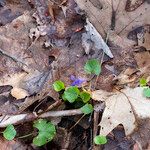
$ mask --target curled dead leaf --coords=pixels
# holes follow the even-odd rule
[[[29,94],[26,90],[20,88],[14,87],[11,91],[11,95],[17,99],[22,99],[30,95]]]

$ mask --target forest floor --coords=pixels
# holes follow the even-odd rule
[[[0,116],[0,128],[1,132],[0,141],[0,150],[87,150],[150,150],[150,16],[150,0],[0,0]],[[99,141],[101,145],[96,145],[95,137],[103,137],[106,141]]]

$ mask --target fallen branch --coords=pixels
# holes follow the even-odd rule
[[[42,114],[38,115],[35,113],[27,113],[16,115],[9,115],[1,116],[0,119],[0,128],[8,126],[10,124],[15,124],[13,125],[21,124],[27,122],[33,121],[40,118],[48,118],[57,117],[70,116],[79,115],[83,114],[81,110],[79,109],[72,109],[74,110],[69,110],[53,111],[49,111]],[[99,104],[94,106],[94,110],[98,112],[98,111],[102,111],[104,108],[103,102]]]
[[[27,122],[32,121],[39,118],[57,117],[70,116],[83,114],[80,109],[75,109],[73,110],[68,110],[56,111],[52,111],[46,112],[40,115],[39,116],[34,113],[25,114],[13,115],[9,115],[1,116],[0,119],[0,127],[5,127],[10,124],[14,124],[15,125]]]
[[[80,109],[75,109],[71,110],[67,110],[57,111],[52,111],[44,113],[39,116],[39,118],[55,117],[69,116],[78,115],[83,114]]]

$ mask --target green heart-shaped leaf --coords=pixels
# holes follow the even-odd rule
[[[37,128],[39,131],[38,130],[38,134],[33,140],[33,144],[37,146],[41,146],[51,141],[54,137],[56,133],[56,131],[55,127],[51,122],[47,122],[49,121],[42,119],[38,119],[40,120],[35,121],[33,125],[33,127]]]
[[[71,103],[73,103],[78,97],[80,93],[79,89],[75,86],[70,86],[72,87],[67,88],[63,95],[63,98],[67,100]]]
[[[9,140],[13,140],[16,135],[16,131],[13,125],[8,125],[4,131],[3,130],[3,135],[5,138],[5,139]]]
[[[92,60],[88,60],[85,65],[84,68],[84,70],[87,72],[85,73],[98,75],[101,73],[101,67],[99,61],[96,59],[90,59]]]

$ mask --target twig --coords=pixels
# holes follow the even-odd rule
[[[82,120],[85,115],[85,113],[73,126],[68,130],[70,131]]]
[[[40,115],[39,118],[55,117],[69,116],[78,115],[83,114],[81,110],[79,109],[74,109],[72,110],[68,110],[56,111],[52,111],[46,112]]]
[[[36,112],[37,108],[48,99],[45,98],[34,108],[33,113]]]
[[[5,116],[5,119],[4,116],[0,117],[0,127],[5,127],[10,124],[14,124],[14,125],[23,123],[32,121],[39,118],[57,117],[68,116],[78,115],[83,114],[80,109],[73,109],[75,110],[71,110],[55,111],[51,111],[44,113],[40,115],[39,116],[34,113],[31,113],[27,114],[27,113],[16,115],[9,115]]]
[[[69,116],[80,115],[84,113],[79,109],[75,109],[71,110],[67,110],[57,111],[52,111],[46,112],[40,115],[36,115],[35,113],[27,113],[16,115],[6,115],[5,119],[4,116],[1,116],[0,119],[0,128],[5,127],[10,124],[14,124],[14,125],[18,124],[22,124],[23,123],[32,121],[36,119],[43,118],[54,117],[58,117]],[[96,109],[95,107],[94,109]],[[103,109],[103,106],[102,107]]]
[[[46,109],[46,111],[50,111],[51,110],[57,106],[61,105],[63,102],[59,100],[57,101],[51,105]]]
[[[20,139],[28,137],[34,134],[32,133],[18,137],[16,138],[19,139]]]

